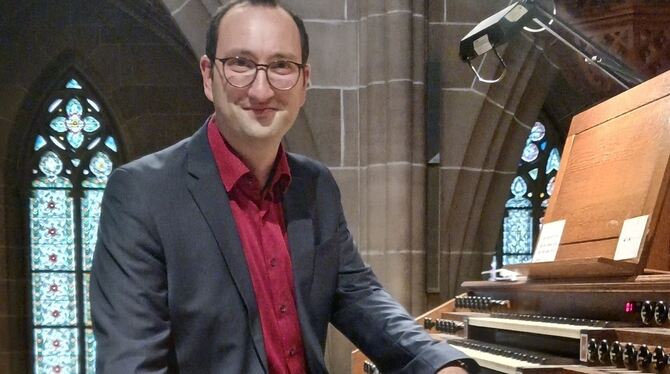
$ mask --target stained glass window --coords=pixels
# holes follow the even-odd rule
[[[530,132],[523,150],[518,166],[517,174],[510,187],[510,195],[505,205],[506,213],[503,219],[502,232],[502,239],[496,262],[503,265],[530,262],[532,258],[534,243],[541,227],[543,216],[553,190],[555,179],[560,163],[560,155],[557,145],[557,133],[540,122],[536,122]]]
[[[67,373],[86,374],[95,372],[95,343],[92,332],[88,292],[89,274],[96,240],[102,194],[109,175],[120,159],[116,138],[110,125],[110,118],[101,102],[80,77],[70,73],[48,98],[37,116],[38,122],[31,155],[29,213],[32,291],[32,321],[34,373]]]

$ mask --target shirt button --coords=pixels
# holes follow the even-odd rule
[[[296,355],[296,351],[295,348],[290,348],[289,351],[289,355],[290,357],[294,357]]]
[[[287,308],[286,305],[282,304],[279,309],[279,310],[281,314],[285,314],[287,312]]]
[[[270,261],[271,268],[272,266],[273,268],[277,266],[277,260],[276,258],[272,258]]]

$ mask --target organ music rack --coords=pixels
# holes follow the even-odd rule
[[[436,337],[461,348],[479,362],[485,372],[530,373],[602,373],[647,372],[670,373],[670,323],[667,316],[670,292],[670,72],[666,72],[574,117],[565,144],[562,163],[544,219],[546,223],[566,220],[553,260],[506,267],[525,275],[515,282],[468,281],[461,286],[467,292],[418,317],[417,321]],[[616,253],[625,220],[647,215],[646,225],[637,229],[640,240],[639,251],[619,260]],[[378,373],[377,367],[358,350],[352,353],[352,373]]]

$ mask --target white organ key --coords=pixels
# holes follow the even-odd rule
[[[465,347],[457,346],[454,348],[456,348],[469,356],[473,359],[476,360],[479,365],[486,368],[497,371],[510,374],[516,374],[518,368],[529,368],[540,367],[541,365],[498,355]]]
[[[468,320],[468,325],[473,326],[499,329],[522,332],[545,335],[556,336],[576,339],[580,339],[580,331],[585,330],[601,329],[598,327],[580,325],[574,325],[558,323],[532,321],[491,317],[470,317]]]

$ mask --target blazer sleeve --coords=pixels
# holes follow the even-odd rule
[[[107,184],[102,203],[97,245],[94,255],[91,274],[90,293],[94,335],[97,343],[97,374],[136,373],[167,373],[170,350],[170,325],[167,300],[167,287],[165,261],[155,228],[149,213],[145,194],[151,193],[127,170],[120,168],[113,172]]]
[[[356,346],[372,360],[382,373],[388,374],[401,373],[433,374],[443,367],[459,359],[466,364],[470,372],[477,372],[480,367],[463,353],[445,343],[434,340],[380,284],[371,268],[364,263],[349,232],[339,200],[339,191],[336,186],[334,196],[338,197],[339,223],[336,235],[339,245],[339,273],[332,321],[333,325],[352,341]]]

